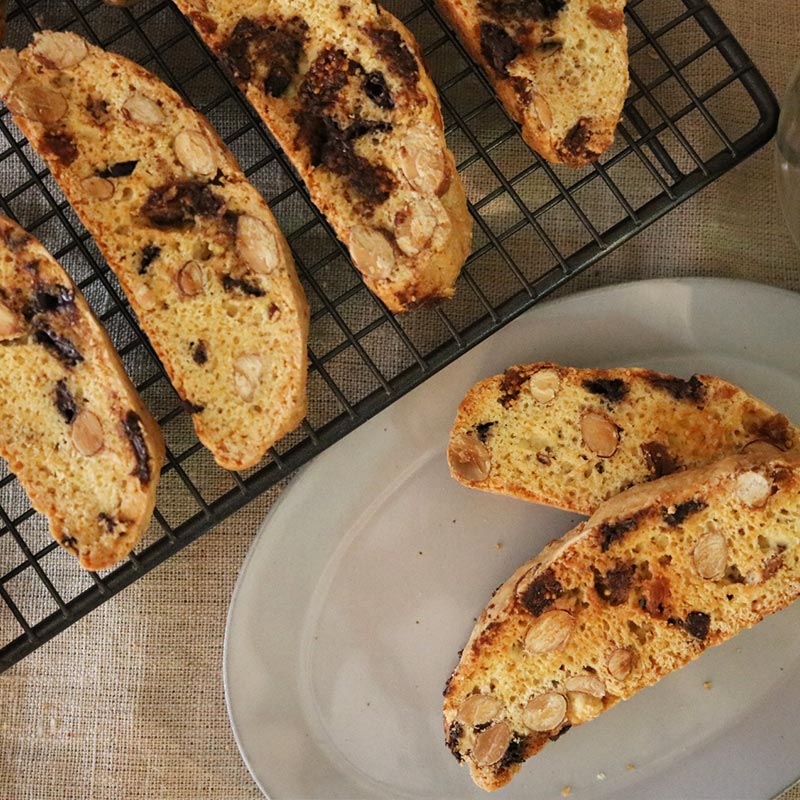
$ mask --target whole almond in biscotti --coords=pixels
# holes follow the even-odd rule
[[[198,436],[224,468],[241,469],[255,465],[276,440],[299,425],[306,411],[306,351],[309,311],[287,245],[267,205],[204,118],[153,75],[124,58],[92,46],[73,33],[40,33],[19,56],[11,50],[0,51],[0,91],[15,120],[41,155],[119,279],[136,314],[193,420]],[[238,362],[255,353],[263,366],[245,394],[240,391]]]
[[[113,566],[133,549],[151,519],[165,447],[159,430],[126,375],[112,345],[78,289],[43,246],[12,221],[0,215],[0,445],[0,452],[28,494],[34,508],[47,516],[53,537],[87,569],[95,571]]]
[[[522,136],[532,148],[549,161],[579,167],[590,163],[611,146],[629,85],[626,27],[624,17],[625,0],[437,0],[438,5],[460,36],[474,60],[483,67],[510,116],[522,125]]]
[[[462,401],[449,439],[448,458],[453,477],[468,486],[589,514],[603,501],[632,485],[681,470],[703,465],[740,451],[776,455],[800,445],[800,433],[783,415],[738,387],[714,376],[696,375],[687,380],[642,369],[578,369],[542,362],[514,367],[476,384]],[[755,479],[742,485],[739,490],[754,506],[765,499],[766,484]],[[713,559],[711,544],[700,558]]]
[[[258,0],[244,4],[226,0],[175,0],[211,49],[220,57],[305,182],[312,200],[327,217],[367,284],[393,311],[404,311],[424,302],[453,295],[455,281],[470,250],[472,226],[462,185],[446,143],[438,96],[411,33],[396,19],[371,0]]]
[[[712,465],[672,475],[632,488],[601,505],[589,520],[547,546],[539,556],[523,566],[497,590],[476,625],[445,690],[444,717],[446,744],[458,761],[467,764],[475,783],[490,792],[507,784],[525,761],[552,741],[701,655],[706,648],[723,642],[792,602],[800,593],[800,462],[796,453],[769,458],[749,455],[731,456]],[[753,506],[740,487],[766,484],[767,498]],[[625,749],[625,731],[620,731],[619,747]]]

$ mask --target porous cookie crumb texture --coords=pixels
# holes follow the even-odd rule
[[[126,59],[91,46],[73,33],[42,33],[18,56],[13,50],[0,51],[0,94],[33,147],[45,158],[53,174],[118,277],[137,316],[193,421],[198,435],[223,468],[240,469],[255,465],[276,440],[297,426],[305,415],[307,306],[287,245],[266,203],[246,179],[232,155],[202,117],[156,77]]]
[[[624,18],[625,0],[438,0],[438,4],[464,42],[471,55],[485,70],[510,116],[521,124],[523,137],[532,148],[549,161],[580,168],[594,160],[611,146],[629,86],[626,25]]]
[[[583,370],[543,362],[515,367],[475,385],[462,402],[449,440],[448,459],[452,475],[467,486],[538,502],[589,515],[605,500],[635,484],[705,464],[741,451],[779,454],[800,445],[798,430],[767,404],[719,378],[697,374],[686,380],[642,369]]]
[[[69,277],[39,242],[7,218],[0,216],[0,391],[0,452],[30,497],[33,507],[48,517],[52,536],[87,569],[96,571],[114,565],[131,551],[148,525],[154,507],[156,489],[165,453],[160,431],[126,375],[108,337]]]
[[[548,743],[699,656],[706,648],[718,644],[792,602],[800,592],[800,460],[794,454],[764,460],[762,455],[731,456],[712,465],[670,476],[633,488],[602,505],[588,521],[548,545],[538,557],[523,566],[496,591],[480,618],[444,691],[445,742],[459,762],[466,762],[476,783],[488,791],[500,788],[520,769],[521,763]]]
[[[472,222],[453,156],[447,148],[438,96],[410,32],[376,3],[365,0],[301,2],[286,0],[258,0],[243,5],[232,0],[176,0],[176,5],[192,20],[200,35],[225,64],[305,182],[312,200],[329,220],[367,284],[393,311],[406,311],[424,302],[452,296],[456,279],[470,250]]]

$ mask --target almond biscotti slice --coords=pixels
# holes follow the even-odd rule
[[[472,223],[453,157],[447,148],[438,96],[410,32],[372,0],[258,0],[244,4],[230,0],[176,0],[176,5],[186,13],[211,49],[221,58],[305,182],[312,200],[328,219],[370,288],[392,311],[403,312],[425,301],[452,296],[456,279],[470,250]]]
[[[524,140],[548,161],[580,168],[594,160],[611,146],[629,86],[626,28],[624,18],[625,0],[437,0],[438,5],[454,27],[475,61],[480,64],[491,80],[509,115],[520,124]]]
[[[0,215],[0,445],[0,453],[27,492],[34,508],[48,517],[53,537],[89,570],[106,569],[125,557],[139,540],[152,515],[165,450],[160,431],[131,384],[112,345],[78,289],[43,246],[12,221]]]
[[[309,311],[287,246],[268,207],[206,120],[156,77],[126,59],[90,45],[73,33],[37,33],[35,41],[18,56],[12,51],[0,51],[0,94],[33,147],[45,158],[53,174],[120,281],[139,320],[194,421],[197,434],[222,467],[240,470],[256,464],[276,440],[296,427],[304,417],[306,405],[306,349]]]
[[[467,486],[534,501],[590,515],[601,502],[635,484],[687,468],[704,465],[746,449],[757,448],[779,453],[800,445],[800,432],[775,410],[743,390],[714,376],[696,375],[687,380],[642,369],[583,370],[543,362],[510,368],[506,373],[478,382],[462,401],[451,433],[448,455],[452,476]]]
[[[800,593],[800,460],[787,456],[765,461],[749,456],[732,456],[715,464],[637,486],[602,505],[592,517],[523,566],[499,588],[479,620],[445,691],[444,718],[447,745],[459,761],[466,761],[476,783],[489,791],[505,785],[520,768],[521,763],[554,739],[699,656],[708,647],[719,644],[793,601]]]

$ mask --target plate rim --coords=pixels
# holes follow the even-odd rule
[[[709,286],[716,286],[735,291],[752,291],[764,295],[775,295],[800,305],[800,294],[789,289],[752,280],[726,277],[666,277],[635,280],[595,287],[542,301],[526,311],[501,329],[477,344],[453,362],[428,377],[433,378],[453,368],[480,348],[502,336],[529,317],[544,309],[552,310],[564,305],[586,302],[587,298],[626,293],[649,288],[656,289],[660,286],[685,287],[696,290]],[[259,778],[249,756],[235,717],[230,680],[231,637],[237,605],[247,579],[248,572],[257,555],[260,543],[265,535],[271,520],[285,504],[292,488],[309,472],[324,469],[323,462],[350,438],[349,433],[302,467],[290,480],[259,523],[238,574],[231,594],[225,622],[222,657],[223,684],[226,710],[238,751],[254,782],[266,798],[273,797]],[[367,425],[390,413],[396,406],[415,394],[414,389],[353,430],[353,434]],[[471,787],[465,782],[464,796]],[[787,789],[796,783],[796,779],[787,784]],[[428,378],[418,388],[428,383]]]

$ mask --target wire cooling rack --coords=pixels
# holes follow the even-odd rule
[[[165,0],[144,0],[130,10],[106,7],[97,0],[10,0],[6,45],[23,47],[37,28],[71,29],[150,68],[171,84],[207,115],[269,202],[292,247],[311,307],[309,415],[300,429],[277,444],[261,467],[240,474],[220,470],[196,439],[190,422],[135,321],[117,281],[44,167],[3,109],[0,113],[0,208],[41,239],[70,272],[109,331],[127,369],[164,432],[168,451],[153,522],[141,544],[122,566],[102,574],[85,573],[49,536],[45,519],[33,511],[15,477],[0,465],[0,670],[5,669],[189,543],[458,356],[721,175],[770,139],[776,127],[777,105],[771,91],[710,6],[702,0],[629,0],[627,11],[630,37],[631,89],[615,146],[593,166],[576,171],[541,162],[529,149],[429,0],[400,0],[384,3],[416,33],[441,94],[449,141],[465,183],[475,221],[475,245],[452,301],[395,318],[368,292],[323,218],[310,204],[299,182],[255,115],[173,5]]]

